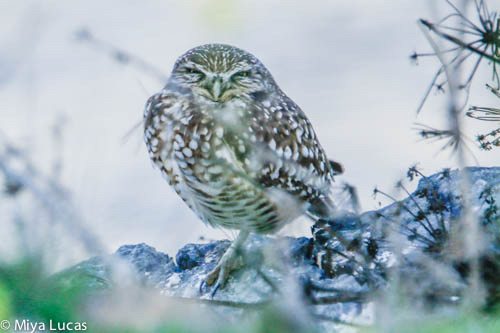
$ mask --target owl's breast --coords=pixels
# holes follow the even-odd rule
[[[210,119],[203,119],[191,119],[186,124],[180,123],[172,130],[172,143],[173,153],[172,157],[175,161],[183,175],[187,179],[192,182],[197,182],[216,187],[222,178],[229,175],[234,168],[237,167],[237,159],[233,152],[227,147],[227,143],[225,139],[225,128]]]
[[[175,165],[174,172],[178,173],[180,183],[177,187],[179,194],[204,221],[209,224],[238,229],[246,228],[261,232],[271,231],[281,226],[283,222],[290,219],[282,216],[282,212],[270,198],[266,189],[256,185],[254,181],[255,177],[249,169],[251,149],[251,141],[252,131],[251,127],[244,127],[245,121],[245,110],[231,109],[216,109],[204,110],[187,114],[173,120],[169,137],[171,141],[172,152],[169,160],[164,163]],[[234,113],[228,115],[229,110]]]

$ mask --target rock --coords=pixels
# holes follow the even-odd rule
[[[218,258],[222,256],[222,255],[230,245],[230,241],[224,241],[220,242],[215,242],[207,244],[188,244],[179,250],[176,256],[176,262],[180,271],[189,270],[202,265],[206,264],[212,267],[216,265]]]
[[[234,273],[225,288],[218,290],[213,299],[221,301],[240,302],[247,304],[272,300],[288,299],[288,294],[277,294],[275,289],[291,285],[301,300],[310,305],[312,314],[350,321],[364,315],[371,295],[386,284],[390,271],[398,271],[408,281],[406,289],[416,297],[424,295],[426,301],[456,303],[466,287],[468,261],[448,255],[450,236],[462,212],[463,198],[460,192],[460,172],[446,170],[437,174],[420,179],[417,189],[405,199],[378,210],[358,215],[346,214],[317,222],[312,228],[313,237],[281,238],[254,235],[250,237],[243,250],[246,267]],[[202,244],[188,244],[179,250],[174,259],[145,244],[121,246],[113,256],[102,258],[93,258],[74,267],[66,272],[83,272],[95,275],[96,279],[91,285],[109,289],[114,283],[108,263],[114,258],[131,266],[140,282],[157,289],[162,295],[208,299],[212,290],[202,283],[229,245],[229,241],[223,240]],[[498,295],[500,268],[500,223],[498,205],[500,201],[500,167],[494,168],[469,168],[465,171],[469,177],[472,209],[479,217],[487,242],[480,259],[488,269],[481,274],[489,292]],[[429,268],[444,267],[441,276]],[[401,253],[396,257],[393,239]],[[496,297],[489,300],[496,303]]]
[[[166,254],[156,251],[156,249],[143,243],[135,245],[126,245],[122,246],[116,251],[115,255],[126,262],[131,264],[135,271],[140,276],[144,276],[147,283],[153,284],[157,284],[162,282],[176,271],[177,267],[173,259]]]

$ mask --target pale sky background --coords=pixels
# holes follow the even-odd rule
[[[444,97],[434,96],[417,118],[416,108],[437,66],[435,59],[423,59],[417,67],[410,62],[409,55],[415,50],[427,52],[429,48],[416,23],[418,17],[433,18],[436,14],[430,5],[440,1],[391,0],[323,1],[234,1],[230,0],[180,1],[142,1],[122,0],[100,1],[26,1],[0,0],[0,129],[12,142],[29,149],[31,158],[44,170],[48,170],[55,156],[49,130],[62,115],[65,119],[63,150],[63,183],[69,189],[85,224],[98,236],[108,251],[114,251],[119,245],[145,242],[171,254],[186,243],[197,241],[198,237],[217,238],[226,237],[226,233],[205,227],[174,193],[150,163],[143,143],[141,129],[135,130],[124,144],[123,137],[142,117],[143,107],[148,96],[161,89],[162,84],[148,74],[129,66],[120,65],[106,54],[74,39],[74,32],[85,26],[97,37],[132,53],[168,73],[177,57],[191,47],[212,42],[229,43],[252,52],[268,67],[281,87],[309,116],[324,147],[331,158],[343,163],[346,173],[338,180],[345,180],[357,186],[364,211],[378,207],[371,196],[374,185],[390,191],[409,166],[417,162],[427,175],[455,164],[449,153],[439,153],[440,144],[421,143],[412,128],[415,121],[442,128],[444,121]],[[480,70],[471,97],[471,104],[495,106],[499,102],[482,87],[490,72],[487,65]],[[7,244],[10,206],[0,204],[1,244]],[[499,165],[498,152],[483,153],[470,144],[481,166]],[[299,221],[284,229],[283,234],[308,235],[309,221]],[[465,118],[466,133],[471,137],[492,125]],[[500,1],[490,1],[490,8],[500,8]]]

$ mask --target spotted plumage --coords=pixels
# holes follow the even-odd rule
[[[301,109],[281,91],[269,72],[259,60],[249,53],[231,46],[218,44],[209,44],[192,49],[178,59],[166,86],[148,100],[144,115],[145,140],[152,160],[187,205],[208,225],[263,233],[275,231],[288,222],[305,213],[317,216],[324,216],[330,212],[330,185],[339,164],[329,161],[309,121]]]
[[[210,44],[190,50],[178,60],[168,83],[163,90],[149,99],[145,111],[145,138],[151,158],[177,192],[203,221],[211,225],[237,229],[248,229],[259,232],[273,231],[292,219],[307,211],[323,212],[328,202],[329,188],[335,172],[326,156],[308,119],[299,107],[280,90],[267,70],[257,59],[245,51],[230,46]],[[213,80],[230,81],[242,71],[244,75],[239,81],[229,82],[218,100],[213,96]],[[283,203],[294,201],[299,208],[292,212],[279,205],[284,196],[288,198]],[[255,85],[250,76],[260,82]]]

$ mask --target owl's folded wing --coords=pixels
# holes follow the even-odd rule
[[[320,144],[311,124],[299,107],[289,100],[282,100],[278,103],[272,104],[264,110],[261,109],[253,113],[253,118],[250,122],[249,131],[245,128],[238,128],[224,136],[228,148],[232,153],[236,162],[257,185],[267,188],[280,189],[292,195],[301,201],[310,203],[315,215],[325,215],[330,213],[331,202],[328,197],[333,176],[341,172],[342,168],[340,164],[329,160]]]

